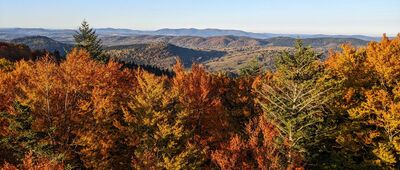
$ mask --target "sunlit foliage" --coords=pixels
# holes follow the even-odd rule
[[[380,42],[372,42],[365,47],[356,48],[349,44],[342,45],[342,51],[332,51],[325,60],[311,48],[298,44],[294,53],[286,52],[278,56],[273,70],[266,70],[255,65],[242,70],[243,74],[236,77],[230,77],[223,73],[210,73],[201,65],[195,64],[187,71],[178,60],[171,74],[166,75],[150,73],[139,67],[127,68],[114,61],[98,62],[85,50],[74,49],[61,61],[48,54],[34,61],[24,58],[20,61],[0,58],[0,162],[2,169],[400,169],[400,36],[390,39],[384,36]]]

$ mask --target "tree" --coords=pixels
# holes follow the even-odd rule
[[[223,73],[219,73],[213,76],[213,86],[216,90],[213,91],[219,98],[227,113],[227,118],[229,121],[229,127],[231,132],[236,133],[242,133],[244,128],[249,121],[249,120],[262,114],[262,111],[258,103],[254,100],[258,95],[253,86],[258,86],[258,80],[260,79],[258,74],[252,74],[244,75],[237,77],[230,77]]]
[[[400,35],[391,41],[384,35],[380,43],[373,42],[368,45],[366,49],[366,57],[365,64],[368,70],[371,70],[376,77],[372,87],[365,90],[363,94],[364,100],[357,106],[348,110],[349,115],[353,120],[362,124],[364,129],[370,129],[373,131],[362,131],[364,143],[367,147],[372,145],[372,153],[379,159],[375,159],[375,163],[380,166],[398,169],[400,166],[400,114],[400,103],[399,99],[400,95],[400,73]]]
[[[0,42],[0,58],[3,58],[12,62],[18,61],[21,60],[25,60],[34,59],[30,48],[26,45],[20,44],[16,44],[10,43]]]
[[[59,110],[54,112],[59,113],[57,121],[62,122],[62,134],[70,137],[65,138],[68,145],[75,148],[82,154],[78,156],[86,168],[99,168],[112,169],[116,167],[125,168],[130,167],[130,158],[127,152],[123,137],[118,130],[114,123],[118,121],[122,120],[122,111],[121,107],[126,105],[128,97],[126,93],[133,89],[133,75],[127,70],[121,70],[122,65],[118,63],[111,61],[106,64],[102,64],[91,59],[88,53],[84,50],[77,50],[75,49],[67,55],[67,59],[60,64],[59,68],[62,72],[60,80],[62,80],[62,91],[55,94],[55,96],[60,96],[50,108]]]
[[[6,71],[4,72],[12,71],[14,68],[14,63],[4,58],[1,58],[0,56],[0,71]]]
[[[89,24],[84,20],[79,28],[76,32],[74,36],[73,35],[76,44],[74,45],[78,48],[82,48],[89,52],[90,56],[95,59],[102,62],[106,62],[108,61],[108,57],[104,54],[102,47],[102,41],[98,37],[93,29],[89,27]]]
[[[185,124],[189,117],[188,113],[182,110],[177,103],[177,93],[171,93],[166,77],[158,77],[145,71],[139,69],[136,74],[137,85],[126,108],[124,108],[124,120],[119,127],[124,133],[129,141],[129,145],[132,149],[133,154],[132,166],[136,169],[199,169],[202,162],[201,152],[190,143],[189,139],[191,135],[191,131],[185,128]]]
[[[19,168],[25,170],[62,170],[67,169],[64,164],[50,159],[46,157],[40,156],[34,156],[32,152],[28,153],[30,154],[26,154],[22,161],[22,163],[16,166],[8,163],[9,162],[5,162],[5,164],[1,167],[0,168],[2,170],[18,170]]]
[[[62,155],[60,154],[53,153],[54,149],[54,145],[52,145],[50,140],[47,140],[54,134],[54,129],[43,129],[39,130],[35,129],[35,116],[31,115],[29,107],[24,106],[17,102],[14,102],[14,109],[18,112],[14,115],[6,113],[2,113],[1,116],[7,120],[8,126],[7,132],[8,136],[2,137],[0,142],[8,149],[12,151],[13,155],[9,155],[9,159],[14,158],[18,160],[23,158],[24,155],[30,151],[36,155],[55,158],[58,157],[62,159]]]
[[[51,142],[54,151],[64,154],[66,163],[75,166],[92,168],[103,167],[108,168],[117,167],[130,167],[130,157],[125,157],[124,145],[120,143],[122,136],[114,125],[114,122],[122,119],[121,107],[126,101],[127,97],[125,93],[133,88],[132,78],[130,73],[126,70],[121,70],[121,64],[110,62],[106,64],[102,64],[91,59],[88,53],[84,50],[75,50],[69,53],[65,61],[57,63],[49,57],[45,57],[35,62],[28,62],[22,61],[17,63],[14,70],[10,72],[0,72],[2,85],[0,88],[0,99],[6,106],[1,105],[0,109],[12,115],[17,114],[16,110],[10,107],[13,101],[17,101],[23,105],[30,108],[29,116],[33,117],[35,121],[32,123],[35,131],[41,131],[52,130],[51,136],[47,135],[43,140]]]
[[[205,150],[214,150],[219,144],[219,142],[226,140],[229,136],[230,133],[229,128],[230,127],[229,122],[225,108],[222,104],[220,99],[218,90],[219,90],[218,84],[213,76],[207,73],[201,65],[193,65],[191,70],[186,72],[183,69],[183,65],[178,61],[174,68],[175,76],[172,80],[172,92],[178,94],[178,101],[183,110],[189,114],[185,127],[193,131],[192,140],[195,145]]]
[[[257,58],[252,59],[246,66],[245,66],[239,70],[239,75],[244,76],[256,76],[262,74],[262,72],[260,64]]]
[[[288,165],[292,164],[294,160],[292,155],[296,153],[300,153],[304,156],[311,155],[309,148],[318,144],[317,136],[324,133],[322,124],[330,113],[327,109],[327,104],[332,98],[330,92],[333,88],[332,82],[328,81],[324,78],[324,69],[322,63],[319,59],[319,55],[314,52],[310,47],[303,47],[301,42],[296,43],[296,50],[294,54],[285,51],[276,61],[276,70],[274,74],[268,74],[261,86],[258,90],[259,96],[258,100],[268,121],[275,126],[278,132],[278,137],[281,143],[286,143],[288,146]]]
[[[213,161],[222,169],[291,169],[300,168],[301,160],[296,160],[289,164],[284,163],[288,155],[282,151],[287,149],[287,145],[280,145],[274,141],[279,136],[276,128],[265,120],[264,116],[260,116],[254,118],[246,124],[244,138],[237,134],[236,134],[225,144],[219,149],[213,152],[212,155]]]
[[[399,159],[400,119],[399,115],[400,107],[399,97],[400,63],[400,35],[390,41],[384,34],[381,42],[372,42],[366,47],[357,49],[349,45],[344,45],[341,52],[332,53],[326,63],[332,77],[339,79],[343,82],[339,90],[341,95],[333,101],[336,105],[336,111],[341,113],[343,117],[340,133],[337,137],[337,141],[340,145],[342,156],[347,158],[351,164],[347,167],[363,168],[361,167],[391,169],[398,169],[400,166]]]

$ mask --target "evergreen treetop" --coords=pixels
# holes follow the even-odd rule
[[[107,56],[105,56],[102,45],[102,41],[100,40],[96,34],[95,30],[91,29],[87,21],[84,20],[81,24],[81,25],[75,35],[73,36],[76,43],[75,47],[84,49],[88,51],[92,58],[93,58],[99,61],[105,62],[109,61]]]

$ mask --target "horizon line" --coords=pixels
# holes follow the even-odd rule
[[[185,29],[189,30],[190,29],[201,30],[205,30],[209,29],[213,30],[232,31],[241,31],[246,33],[265,34],[274,34],[295,35],[318,35],[339,36],[365,36],[377,38],[381,37],[385,34],[390,37],[394,37],[400,34],[400,32],[396,34],[397,33],[385,33],[376,34],[344,33],[294,33],[274,32],[275,31],[269,32],[264,32],[250,31],[237,29],[227,28],[214,28],[210,27],[205,28],[185,27],[174,28],[168,27],[161,28],[155,29],[141,29],[127,28],[107,27],[91,27],[94,29],[123,29],[135,31],[142,31],[146,32],[157,31],[165,29],[170,29],[174,30],[179,29]],[[80,27],[72,28],[60,28],[40,27],[0,27],[0,29],[35,29],[56,30],[75,30]]]

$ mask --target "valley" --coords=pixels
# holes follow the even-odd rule
[[[262,66],[267,66],[264,68],[270,68],[273,64],[274,57],[284,50],[291,50],[297,39],[292,35],[264,34],[249,33],[241,31],[223,30],[207,29],[203,30],[191,29],[164,29],[156,31],[139,31],[124,29],[97,29],[107,55],[114,59],[123,61],[156,66],[165,69],[170,69],[175,63],[176,59],[180,59],[186,68],[190,67],[192,63],[196,63],[203,64],[207,70],[214,72],[223,72],[236,73],[251,61],[255,60]],[[57,51],[61,56],[73,48],[73,31],[68,30],[26,29],[0,29],[0,39],[5,42],[28,45],[32,50],[39,50],[44,49],[51,52]],[[338,50],[341,44],[349,43],[357,47],[364,46],[374,37],[367,37],[351,36],[303,35],[296,35],[304,37],[302,40],[304,45],[313,47],[324,55],[330,49]]]

